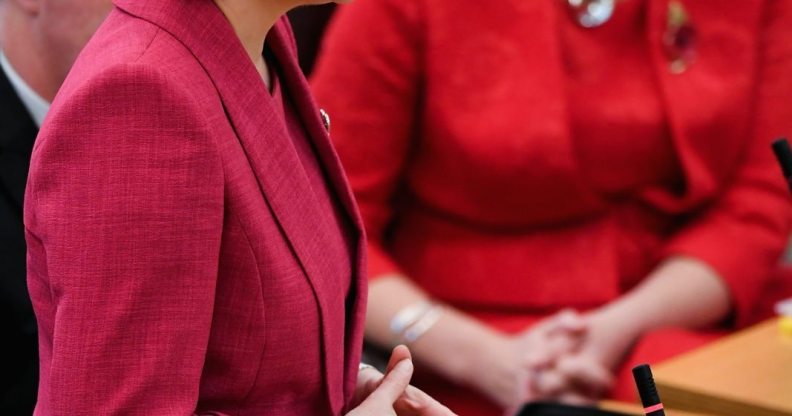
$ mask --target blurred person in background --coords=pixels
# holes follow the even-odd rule
[[[31,153],[36,135],[52,100],[79,52],[110,9],[110,0],[0,0],[0,127],[0,315],[0,332],[4,345],[0,368],[0,415],[19,415],[32,414],[36,399],[38,376],[38,344],[35,318],[26,286],[24,227],[22,219],[23,197]]]
[[[631,400],[635,394],[628,368],[637,361],[655,362],[710,341],[726,330],[748,324],[787,239],[790,226],[790,200],[768,145],[773,138],[792,133],[792,3],[785,1],[725,2],[713,0],[597,0],[464,2],[448,0],[360,0],[340,10],[330,28],[312,80],[318,100],[334,118],[332,135],[359,203],[370,240],[367,339],[383,347],[407,341],[416,359],[434,370],[417,376],[418,385],[462,415],[494,415],[532,399],[589,402],[605,396]]]

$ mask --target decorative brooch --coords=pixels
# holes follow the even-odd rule
[[[670,0],[668,10],[666,29],[662,40],[665,54],[669,62],[669,70],[674,74],[681,74],[692,64],[696,56],[696,49],[697,33],[684,6],[680,0]]]
[[[610,20],[615,10],[617,0],[566,0],[570,11],[579,25],[586,28],[592,28],[600,26]]]

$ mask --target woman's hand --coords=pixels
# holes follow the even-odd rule
[[[385,415],[408,416],[455,416],[455,414],[422,391],[409,385],[413,370],[412,362],[409,350],[404,346],[399,346],[394,349],[384,376],[376,369],[368,368],[361,371],[359,375],[355,397],[355,403],[360,403],[346,416],[376,416]]]
[[[493,335],[487,339],[478,340],[481,345],[480,353],[471,357],[471,364],[467,382],[505,409],[515,410],[527,402],[543,398],[533,389],[534,379],[544,370],[550,367],[561,357],[577,349],[586,332],[585,321],[573,311],[565,311],[550,317],[521,333],[514,336]]]
[[[613,379],[612,370],[604,365],[598,358],[590,354],[578,353],[562,357],[558,360],[553,368],[538,373],[533,386],[537,399],[557,401],[573,405],[590,404],[602,398],[612,387]]]
[[[613,371],[622,360],[639,334],[637,328],[632,328],[621,318],[605,309],[593,312],[585,317],[588,331],[576,350],[560,357],[536,376],[532,386],[537,398],[560,401],[570,404],[590,403],[599,399],[611,389],[613,382]]]
[[[555,369],[541,376],[542,384],[562,384],[566,387],[558,396],[561,401],[566,397],[573,397],[576,402],[582,397],[595,401],[609,390],[612,381],[605,377],[605,371],[611,374],[623,360],[637,340],[647,332],[666,327],[697,328],[717,323],[727,316],[730,309],[730,299],[727,287],[714,270],[699,260],[686,257],[673,257],[663,262],[635,289],[613,302],[587,315],[589,331],[578,352],[560,360]],[[545,389],[546,394],[552,389]]]

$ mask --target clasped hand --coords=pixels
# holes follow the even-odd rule
[[[480,375],[472,384],[505,409],[507,415],[514,414],[525,403],[535,401],[557,401],[572,404],[586,404],[596,401],[609,391],[613,383],[612,371],[629,345],[628,341],[622,342],[611,323],[599,319],[595,314],[584,316],[570,310],[565,310],[542,321],[521,333],[511,336],[502,336],[487,345],[488,354],[480,359],[474,371]]]

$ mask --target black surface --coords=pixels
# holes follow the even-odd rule
[[[612,412],[590,407],[580,407],[570,406],[552,403],[534,403],[525,406],[517,416],[626,416],[625,414]]]
[[[38,129],[14,91],[2,70],[0,70],[0,338],[3,344],[0,354],[0,415],[31,415],[36,400],[38,377],[38,348],[36,323],[26,285],[25,258],[26,254],[22,213],[24,191],[28,172],[30,156]]]
[[[782,169],[783,174],[787,177],[792,175],[792,151],[790,151],[790,147],[788,142],[786,138],[779,138],[772,143],[772,147],[775,154]]]
[[[322,40],[326,27],[332,16],[336,8],[335,4],[324,4],[326,5],[307,6],[295,8],[287,14],[291,23],[296,40],[298,49],[298,57],[301,68],[306,76],[311,75],[317,55],[320,50]]]
[[[781,167],[784,176],[787,181],[788,187],[792,192],[792,151],[790,150],[790,146],[786,138],[779,138],[772,143],[772,148],[778,162]]]

